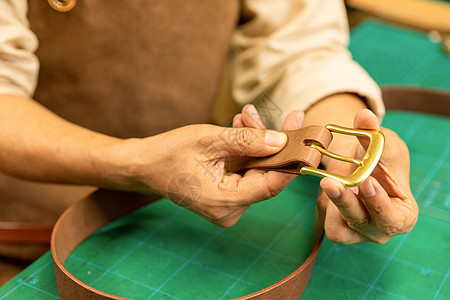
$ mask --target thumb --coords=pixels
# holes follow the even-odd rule
[[[368,109],[362,109],[362,110],[358,112],[355,116],[354,121],[354,128],[365,129],[380,130],[380,127],[379,122],[377,117],[373,112]]]
[[[377,130],[381,130],[380,125],[377,117],[373,112],[368,109],[364,109],[360,111],[355,115],[355,116],[353,124],[354,128],[362,129]],[[364,138],[358,137],[358,139],[364,148],[366,150],[369,144],[369,140],[368,138]]]
[[[271,130],[266,130],[250,128],[228,128],[225,133],[226,134],[220,136],[221,142],[219,147],[230,155],[236,155],[258,157],[262,157],[274,154],[280,151],[285,145],[287,141],[287,137],[285,133]]]

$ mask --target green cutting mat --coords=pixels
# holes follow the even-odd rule
[[[252,206],[237,225],[229,229],[218,228],[165,200],[142,209],[100,230],[76,249],[67,262],[67,267],[83,281],[107,292],[136,299],[225,299],[251,293],[284,277],[300,265],[309,252],[318,180],[311,177],[299,177],[275,199]],[[450,121],[444,118],[408,113],[390,112],[384,120],[384,126],[392,128],[405,140],[411,152],[412,171],[411,178],[412,188],[420,207],[419,222],[410,234],[395,237],[385,245],[367,244],[340,246],[325,240],[303,299],[448,299],[450,294],[449,274],[450,270]],[[381,83],[405,82],[450,89],[450,61],[439,53],[440,48],[421,35],[392,29],[381,24],[372,22],[362,25],[353,32],[351,49],[358,61]],[[46,254],[36,262],[0,289],[0,299],[58,299],[50,255]],[[412,45],[408,50],[418,49],[419,53],[408,53],[410,59],[427,60],[426,68],[419,70],[426,77],[434,76],[436,80],[428,80],[409,71],[417,67],[414,62],[405,67],[407,63],[402,59],[405,48],[398,48],[399,52],[385,52],[390,58],[386,61],[376,56],[390,47],[390,43]],[[434,56],[423,55],[424,50],[434,52]],[[363,52],[371,50],[370,56]],[[378,67],[385,70],[377,73]]]
[[[380,85],[409,85],[429,87],[450,90],[450,58],[443,52],[441,43],[433,43],[422,33],[385,25],[374,21],[368,21],[353,29],[351,35],[350,49],[355,60],[359,62]]]

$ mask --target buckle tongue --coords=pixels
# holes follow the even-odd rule
[[[379,160],[383,151],[384,145],[384,136],[381,131],[375,130],[366,130],[343,127],[336,125],[329,124],[324,127],[332,132],[348,135],[363,137],[367,137],[371,140],[365,155],[362,160],[349,157],[345,157],[331,152],[317,145],[310,145],[323,154],[334,159],[352,163],[357,165],[356,170],[349,176],[345,176],[333,173],[323,170],[306,166],[301,169],[300,174],[303,175],[312,175],[320,177],[329,177],[335,179],[349,187],[357,186],[369,177]]]

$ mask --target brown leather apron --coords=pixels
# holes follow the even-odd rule
[[[210,121],[211,109],[229,47],[230,37],[237,22],[239,7],[237,0],[85,0],[79,0],[71,12],[61,13],[51,8],[47,0],[30,0],[29,5],[29,19],[31,28],[39,39],[39,48],[37,53],[40,63],[39,83],[34,98],[43,105],[69,121],[99,132],[122,138],[149,136],[191,123],[206,123]],[[33,183],[0,173],[0,221],[48,222],[51,226],[67,206],[91,192],[93,188]],[[0,245],[0,255],[32,259],[42,254],[49,247]]]

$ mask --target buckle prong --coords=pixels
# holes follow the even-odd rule
[[[362,160],[356,159],[355,158],[342,156],[329,151],[317,145],[314,144],[310,146],[323,154],[334,159],[346,162],[352,163],[359,166],[362,165]]]
[[[347,186],[352,187],[361,184],[364,180],[368,178],[377,164],[381,156],[384,146],[384,136],[381,131],[375,130],[367,130],[350,128],[329,124],[325,126],[329,131],[342,134],[369,138],[370,142],[365,155],[363,159],[361,160],[349,157],[342,156],[331,152],[319,146],[313,144],[312,147],[324,155],[342,161],[352,163],[358,166],[354,172],[349,176],[345,176],[333,173],[323,170],[306,166],[301,169],[300,174],[303,175],[312,175],[322,177],[329,177],[337,180]]]

